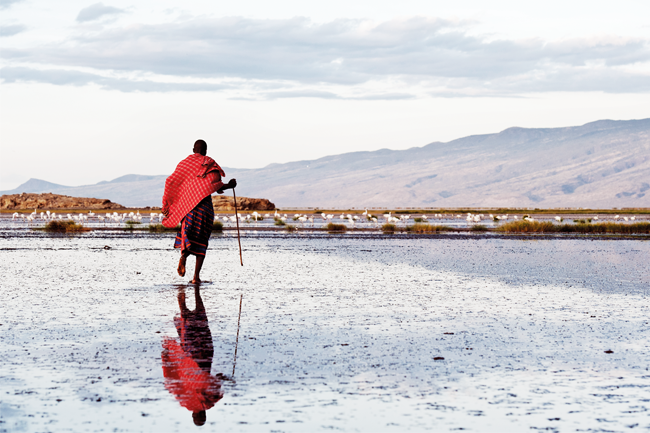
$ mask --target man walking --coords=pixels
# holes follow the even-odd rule
[[[178,267],[178,274],[184,277],[186,269],[186,260],[189,255],[196,255],[196,262],[194,277],[191,283],[200,283],[200,273],[206,252],[214,221],[214,211],[211,198],[211,194],[215,192],[221,194],[227,189],[235,188],[237,184],[235,179],[231,179],[226,185],[221,180],[226,174],[213,159],[207,156],[207,143],[203,140],[197,140],[194,145],[194,153],[179,163],[173,174],[166,179],[162,211],[164,218],[162,223],[165,227],[172,228],[181,223],[180,230],[175,238],[174,248],[181,248],[181,256]]]

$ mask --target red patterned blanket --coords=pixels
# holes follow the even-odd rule
[[[167,215],[161,223],[165,226],[171,228],[176,226],[203,198],[219,190],[224,184],[221,179],[226,175],[221,168],[212,158],[194,153],[179,163],[173,174],[166,179],[163,201],[162,213]]]

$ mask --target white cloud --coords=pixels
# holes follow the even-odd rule
[[[0,0],[0,9],[6,9],[15,4],[25,0]]]
[[[5,67],[0,69],[0,76],[5,83],[26,82],[36,82],[60,85],[82,86],[91,84],[95,84],[106,90],[117,90],[125,92],[162,92],[179,91],[183,92],[206,91],[219,91],[232,87],[224,84],[175,82],[171,83],[147,80],[138,80],[110,77],[80,71],[59,69],[39,69],[20,67]]]
[[[416,17],[377,22],[344,18],[320,24],[300,17],[290,19],[196,18],[162,24],[117,26],[109,28],[84,29],[65,40],[27,48],[2,50],[2,58],[11,66],[20,66],[25,75],[21,77],[15,68],[9,70],[12,81],[35,81],[53,83],[60,80],[60,72],[49,78],[43,69],[69,69],[67,85],[95,83],[106,88],[128,91],[238,90],[232,97],[271,99],[297,97],[336,98],[340,99],[407,98],[413,95],[474,96],[513,96],[534,92],[565,91],[597,91],[621,93],[650,91],[650,74],[636,66],[650,63],[650,39],[606,37],[548,41],[538,38],[521,40],[495,39],[470,34],[472,22]],[[85,9],[89,20],[111,7],[97,4]],[[107,79],[106,74],[138,73],[140,78]],[[96,70],[98,74],[73,75],[74,68]],[[40,72],[28,73],[29,65],[37,65]],[[146,76],[160,76],[160,80],[149,80]]]
[[[4,25],[0,26],[0,37],[6,37],[15,35],[22,32],[26,30],[26,26],[25,26],[21,24],[14,24],[12,25]]]
[[[79,22],[87,22],[97,20],[103,17],[111,15],[117,15],[126,12],[122,9],[114,7],[105,5],[102,3],[96,3],[81,10],[78,15],[76,19]]]

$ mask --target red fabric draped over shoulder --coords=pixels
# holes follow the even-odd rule
[[[194,153],[179,163],[173,174],[166,179],[162,210],[164,214],[169,212],[162,222],[164,226],[170,228],[174,227],[204,198],[219,190],[224,184],[221,179],[226,175],[221,168],[212,158]]]

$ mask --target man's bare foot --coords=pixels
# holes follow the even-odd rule
[[[190,284],[200,284],[202,281],[197,277],[194,278],[194,279],[190,281]]]
[[[183,277],[185,275],[186,271],[186,264],[187,256],[183,255],[181,255],[181,257],[179,261],[178,269],[177,269],[179,276]]]

